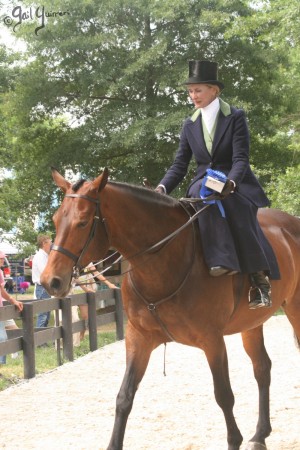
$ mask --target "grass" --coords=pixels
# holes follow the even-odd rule
[[[11,355],[7,355],[6,365],[0,365],[0,391],[4,390],[12,385],[17,384],[24,380],[23,375],[24,371],[23,362],[23,357],[22,352],[19,352],[19,358],[13,359]],[[36,348],[36,373],[41,374],[52,370],[58,367],[57,354],[54,345],[50,347],[40,347]],[[97,337],[98,341],[98,348],[100,348],[116,341],[116,335],[115,331],[99,332]],[[86,336],[79,347],[74,347],[74,359],[77,359],[86,354],[89,353],[89,338]],[[62,363],[63,362],[63,355],[62,358]]]
[[[19,351],[19,358],[14,359],[8,354],[5,365],[0,365],[0,391],[4,390],[12,385],[17,384],[24,380],[23,353]],[[36,365],[36,374],[41,374],[52,370],[58,367],[57,354],[54,345],[47,347],[39,347],[35,349]],[[102,326],[98,331],[97,339],[98,341],[98,348],[100,348],[116,341],[115,323]],[[74,359],[77,359],[90,352],[89,347],[89,339],[87,334],[79,347],[74,347]],[[19,301],[32,299],[34,292],[34,286],[32,285],[27,289],[26,294],[15,293],[11,295]],[[51,314],[49,326],[54,326],[54,316]],[[19,318],[16,322],[18,327],[22,328],[22,322]],[[63,356],[61,351],[62,362],[68,362],[63,360]],[[36,317],[33,322],[36,323]]]
[[[25,294],[21,294],[20,292],[15,292],[12,294],[11,294],[16,300],[21,301],[25,299],[33,299],[34,295],[34,285],[30,285],[28,289],[27,289]]]

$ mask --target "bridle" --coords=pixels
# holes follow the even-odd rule
[[[61,246],[52,244],[51,250],[57,251],[72,259],[75,263],[72,276],[78,278],[83,268],[80,263],[95,235],[96,228],[100,220],[104,227],[107,239],[109,245],[109,237],[105,218],[101,216],[100,200],[86,195],[78,194],[68,194],[64,197],[75,198],[79,198],[84,199],[93,203],[96,205],[96,210],[90,232],[86,242],[79,256],[78,256]],[[192,224],[195,220],[204,210],[210,206],[208,202],[204,207],[192,215],[189,220],[180,227],[157,243],[148,248],[137,253],[134,257],[153,251],[174,238],[184,229],[188,226]],[[171,298],[174,294],[168,296],[154,303],[151,303],[139,293],[133,282],[131,275],[130,280],[133,287],[137,294],[143,301],[150,312],[155,318],[171,341],[175,341],[174,337],[170,333],[167,328],[158,315],[157,306],[158,306]],[[194,203],[203,202],[203,199],[181,199],[180,205],[187,211],[183,201],[187,201],[191,204]],[[183,287],[188,277],[189,269],[184,279],[176,291],[176,292]],[[208,199],[215,199],[214,194],[206,198]],[[194,253],[195,251],[195,236],[194,238]]]
[[[53,244],[51,250],[57,251],[72,259],[75,263],[72,276],[78,278],[84,267],[80,263],[87,250],[90,243],[94,237],[97,226],[100,220],[104,227],[107,239],[109,245],[109,237],[107,228],[106,219],[102,217],[100,205],[100,200],[83,194],[66,194],[65,197],[74,198],[79,198],[84,199],[93,203],[96,205],[96,210],[92,226],[87,240],[79,256],[78,256],[61,246]],[[132,256],[131,258],[136,257],[154,250],[158,248],[165,243],[176,237],[179,233],[193,222],[203,210],[210,206],[208,204],[193,214],[187,222],[176,230],[161,240],[145,250],[143,250]],[[179,203],[184,207],[185,202],[192,204],[202,203],[203,199],[196,198],[198,199],[181,199]],[[205,200],[212,200],[219,197],[212,195]]]
[[[64,197],[75,198],[79,198],[87,200],[95,204],[96,209],[93,221],[88,238],[79,256],[73,253],[61,246],[53,244],[51,250],[57,251],[72,259],[75,263],[73,269],[73,277],[78,278],[83,267],[80,263],[88,248],[91,242],[94,237],[97,226],[100,220],[104,227],[108,242],[109,240],[107,228],[105,218],[102,217],[101,213],[100,204],[100,200],[86,195],[78,194],[68,194]]]

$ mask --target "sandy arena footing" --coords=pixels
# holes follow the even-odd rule
[[[123,341],[107,346],[52,371],[10,388],[0,393],[1,415],[0,448],[10,450],[105,450],[109,442],[114,420],[115,398],[121,384],[125,367],[125,346]],[[223,450],[227,449],[225,422],[221,411],[215,402],[211,375],[204,353],[197,349],[172,343],[167,345],[166,368],[167,376],[163,376],[163,345],[153,352],[147,371],[138,391],[128,422],[123,450]],[[273,364],[271,391],[271,420],[273,431],[267,442],[268,450],[300,450],[300,353],[294,344],[292,327],[284,316],[275,316],[265,324],[265,339],[266,347]],[[243,349],[240,335],[226,337],[229,360],[231,382],[235,397],[234,413],[239,427],[244,437],[243,449],[254,433],[257,419],[258,395],[250,361]]]

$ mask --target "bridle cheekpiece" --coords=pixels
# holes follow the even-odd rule
[[[53,244],[51,250],[57,251],[63,254],[73,260],[75,264],[73,268],[73,276],[77,278],[80,274],[80,273],[83,268],[80,263],[87,250],[90,243],[94,237],[99,220],[101,221],[105,229],[106,234],[108,240],[108,236],[105,218],[102,217],[100,207],[100,200],[94,198],[87,195],[77,194],[66,194],[65,197],[74,198],[80,198],[92,202],[96,205],[96,210],[90,232],[86,242],[79,256],[75,254],[61,246]]]

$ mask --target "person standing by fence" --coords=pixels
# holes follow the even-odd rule
[[[0,269],[0,307],[4,306],[3,305],[3,300],[6,300],[17,307],[19,311],[23,311],[23,303],[16,300],[12,297],[10,295],[5,289],[4,287],[5,283],[4,277],[2,269]],[[7,339],[7,334],[5,328],[5,323],[4,321],[0,321],[0,342],[6,341]],[[4,252],[0,252],[0,268],[3,263],[5,256]],[[6,364],[6,356],[0,356],[0,364]]]
[[[37,239],[38,249],[37,253],[34,255],[32,263],[32,280],[35,285],[35,299],[46,299],[50,298],[48,293],[40,283],[40,277],[46,266],[51,247],[52,242],[51,238],[47,235],[39,235]],[[36,328],[47,327],[49,322],[50,316],[50,311],[38,314]]]
[[[107,285],[106,286],[110,289],[119,289],[116,285],[108,280],[100,273],[97,270],[92,261],[84,270],[85,273],[78,278],[73,280],[71,294],[74,294],[82,292],[96,292],[97,288],[96,279]],[[87,322],[88,318],[88,305],[84,304],[77,307],[72,308],[72,322],[79,320],[78,309],[79,308],[81,319]],[[76,346],[80,345],[80,341],[84,339],[85,330],[80,333],[80,340],[77,339],[74,345]]]

